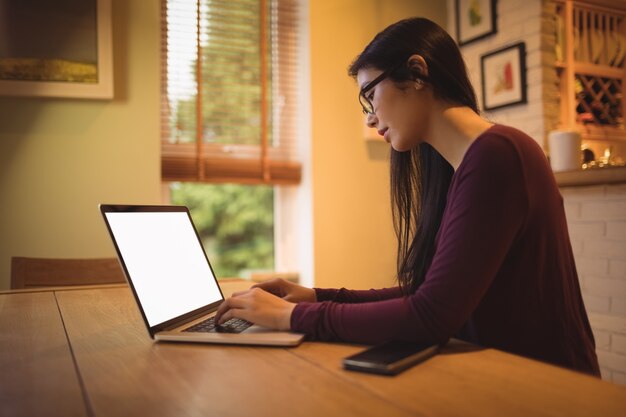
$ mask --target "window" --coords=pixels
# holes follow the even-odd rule
[[[298,113],[299,62],[300,0],[162,0],[162,106],[161,110],[162,180],[170,184],[167,199],[174,204],[188,205],[217,276],[244,276],[251,271],[293,268],[293,263],[282,261],[275,247],[276,230],[285,230],[298,217],[284,211],[294,208],[295,194],[291,186],[284,190],[275,186],[300,184],[302,170],[295,126]],[[292,257],[294,248],[290,248],[288,256]],[[281,219],[275,219],[275,213],[280,213]]]
[[[298,24],[298,2],[294,0],[162,0],[164,22],[162,96],[162,177],[164,181],[183,181],[280,184],[297,184],[300,180],[301,165],[296,161],[295,124],[297,98],[296,91]]]
[[[174,183],[171,187],[171,204],[184,205],[188,207],[213,268],[218,277],[241,277],[253,272],[274,270],[274,190],[272,186],[255,185],[221,184]]]

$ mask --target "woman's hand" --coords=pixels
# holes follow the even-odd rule
[[[252,288],[260,288],[285,300],[293,303],[302,302],[317,302],[315,290],[311,288],[307,288],[283,279],[278,278],[260,283],[252,286]]]
[[[215,318],[216,323],[221,324],[233,318],[240,318],[265,327],[281,330],[290,330],[290,324],[291,314],[296,305],[259,288],[252,288],[246,291],[234,293],[232,297],[225,300],[218,309]]]

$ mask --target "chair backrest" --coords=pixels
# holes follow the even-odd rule
[[[20,289],[36,287],[66,286],[100,284],[126,283],[126,279],[117,258],[91,259],[56,259],[13,257],[11,267],[11,289]]]

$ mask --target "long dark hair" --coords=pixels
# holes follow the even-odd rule
[[[432,262],[435,250],[435,239],[441,223],[448,190],[454,171],[450,164],[429,144],[423,143],[407,152],[398,152],[392,149],[390,161],[391,198],[394,228],[398,242],[397,269],[398,282],[405,294],[414,293],[421,284]],[[361,69],[374,68],[384,71],[399,67],[389,75],[390,79],[399,84],[418,79],[425,80],[433,90],[435,97],[453,105],[467,106],[479,114],[475,92],[469,80],[465,64],[457,45],[445,30],[435,23],[425,18],[410,18],[395,23],[378,33],[349,67],[349,75],[354,78]],[[408,67],[408,58],[414,54],[422,55],[428,67],[428,77],[418,73]]]

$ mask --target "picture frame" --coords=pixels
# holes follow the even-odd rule
[[[456,5],[455,9],[456,15],[456,25],[457,41],[460,47],[497,33],[497,0],[456,0]]]
[[[38,0],[37,4],[17,2],[10,0],[0,0],[0,9],[4,11],[3,24],[8,35],[0,46],[0,95],[5,96],[30,97],[51,97],[93,99],[112,99],[114,95],[111,14],[111,0],[65,0],[59,8],[59,3],[46,0]],[[37,37],[31,36],[32,33],[38,33]],[[26,12],[25,7],[30,7]]]
[[[482,94],[483,110],[493,110],[518,104],[527,103],[526,57],[526,52],[525,43],[521,42],[493,51],[489,52],[481,56],[481,72]]]

